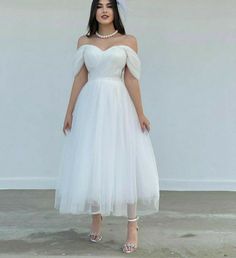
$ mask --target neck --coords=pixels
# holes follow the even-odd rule
[[[99,26],[98,33],[102,35],[107,35],[113,33],[115,30],[113,23],[112,23],[108,25],[104,25],[100,24]]]

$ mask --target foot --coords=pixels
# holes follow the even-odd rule
[[[123,252],[127,253],[131,253],[135,251],[137,251],[136,250],[138,246],[138,228],[137,221],[130,222],[129,220],[127,227],[127,239],[124,245],[123,246]]]
[[[97,242],[101,240],[102,239],[101,230],[102,215],[100,214],[96,214],[92,215],[92,222],[90,230],[90,232],[89,236],[91,241],[93,242]]]

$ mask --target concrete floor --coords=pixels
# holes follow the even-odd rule
[[[53,208],[54,200],[54,190],[0,190],[0,257],[48,257],[52,258],[64,256],[75,257],[129,257],[146,258],[190,258],[194,257],[201,258],[208,257],[213,258],[228,257],[236,258],[236,192],[185,192],[161,191],[160,210],[157,214],[139,218],[139,248],[135,254],[123,254],[120,248],[126,237],[126,217],[104,217],[103,224],[103,240],[99,243],[92,243],[87,240],[91,218],[87,216],[67,215],[61,215]]]

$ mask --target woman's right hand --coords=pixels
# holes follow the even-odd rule
[[[66,130],[69,130],[70,132],[72,125],[72,113],[67,113],[65,117],[63,128],[63,131],[66,136]]]

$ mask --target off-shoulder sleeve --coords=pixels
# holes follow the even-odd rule
[[[127,46],[126,48],[125,46],[127,57],[127,65],[130,71],[135,78],[139,80],[141,76],[141,62],[139,57],[137,53],[131,48]]]
[[[74,77],[78,74],[82,67],[84,63],[84,45],[80,46],[79,48],[77,48],[74,58],[74,68],[73,73]]]

